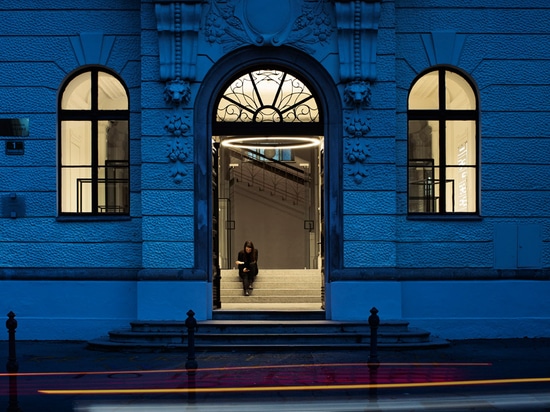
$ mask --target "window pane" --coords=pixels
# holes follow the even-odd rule
[[[472,166],[461,166],[459,167],[449,167],[446,169],[447,175],[447,184],[446,189],[447,191],[446,212],[476,212],[476,169]]]
[[[98,110],[128,110],[128,100],[126,92],[122,84],[113,76],[104,72],[98,72]]]
[[[476,132],[475,121],[448,121],[446,124],[446,147],[447,177],[447,191],[446,212],[475,212],[476,210],[476,150],[475,138]]]
[[[438,203],[440,195],[439,174],[439,168],[428,161],[413,160],[415,161],[409,161],[409,168],[408,172],[409,180],[409,186],[408,190],[409,194],[409,212],[414,213],[433,213],[438,212]]]
[[[108,120],[110,121],[98,121],[98,161],[99,165],[105,165],[107,161],[128,161],[128,121]]]
[[[128,121],[100,121],[98,124],[98,162],[99,166],[98,197],[98,213],[127,213],[129,210],[129,192],[128,177],[129,173],[128,152]]]
[[[475,143],[476,129],[476,121],[446,121],[446,163],[448,166],[465,165],[476,165],[476,147]]]
[[[409,103],[408,105],[409,109],[439,109],[439,101],[438,92],[439,88],[438,84],[439,80],[438,71],[434,71],[426,74],[415,83],[409,95]]]
[[[438,201],[440,196],[439,175],[439,167],[440,163],[439,150],[439,122],[435,121],[413,120],[409,122],[409,137],[408,142],[409,146],[408,150],[409,164],[408,176],[409,180],[409,212],[415,213],[420,212],[433,213],[438,211]]]
[[[61,124],[61,162],[62,166],[73,165],[83,165],[90,166],[92,161],[91,150],[91,122],[87,121],[63,121]]]
[[[128,177],[129,171],[127,162],[118,164],[111,163],[107,167],[99,169],[98,198],[98,213],[129,213],[129,181]]]
[[[62,199],[61,211],[70,213],[81,212],[91,212],[92,196],[91,168],[65,168],[67,167],[61,169],[61,183],[63,192],[61,197]]]
[[[476,110],[475,94],[472,88],[466,80],[460,75],[454,72],[446,71],[445,75],[446,87],[446,109]]]
[[[63,93],[61,105],[62,109],[83,110],[91,110],[91,72],[86,72],[75,77],[67,86]]]
[[[408,155],[409,159],[421,159],[430,160],[433,164],[438,165],[440,164],[439,157],[439,122],[435,121],[415,120],[409,122]]]

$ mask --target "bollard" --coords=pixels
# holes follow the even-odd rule
[[[370,368],[370,364],[378,364],[377,342],[378,338],[377,333],[378,335],[378,329],[380,321],[378,314],[378,310],[374,307],[370,311],[371,315],[369,316],[368,321],[370,328],[370,354],[368,360],[369,366]]]
[[[15,319],[15,315],[11,310],[7,316],[6,326],[8,330],[9,339],[8,348],[8,360],[6,366],[7,372],[11,374],[9,377],[9,398],[7,412],[21,412],[18,402],[17,381],[17,374],[19,367],[16,357],[15,334],[17,326],[17,322]]]
[[[12,373],[16,373],[18,370],[18,365],[16,357],[15,334],[17,326],[17,322],[15,319],[15,314],[11,311],[7,314],[8,318],[6,322],[6,326],[8,330],[9,341],[8,346],[8,360],[6,366],[7,372]]]
[[[370,354],[368,359],[369,377],[370,386],[369,391],[369,402],[376,404],[377,400],[377,384],[378,386],[377,372],[379,365],[377,350],[378,330],[380,322],[377,309],[374,306],[370,311],[371,315],[369,316],[368,321],[370,328]]]
[[[195,339],[194,335],[196,330],[198,330],[197,322],[194,317],[194,313],[191,309],[187,313],[188,317],[185,322],[188,332],[188,355],[187,359],[186,366],[188,377],[188,402],[194,405],[195,401],[195,392],[196,384],[195,379],[196,369],[199,367],[195,358]]]
[[[195,359],[195,340],[194,335],[198,328],[196,319],[194,317],[194,313],[191,309],[187,313],[188,317],[185,322],[188,332],[188,355],[186,365],[186,369],[188,370],[188,374],[194,374],[196,369],[197,369],[198,365]]]

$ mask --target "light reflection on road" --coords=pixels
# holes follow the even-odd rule
[[[423,411],[441,411],[492,410],[499,409],[513,411],[541,410],[550,406],[550,394],[544,393],[527,394],[523,393],[488,395],[426,397],[402,396],[398,399],[371,400],[351,399],[311,401],[287,401],[279,399],[272,401],[250,402],[223,402],[223,404],[210,402],[192,403],[181,402],[159,403],[141,403],[133,405],[128,402],[94,403],[80,403],[75,406],[75,412],[141,412],[145,411],[166,412],[209,412],[219,410],[226,412],[278,412],[282,411],[303,412],[320,412],[325,411],[336,412]]]
[[[12,389],[19,389],[19,394],[47,404],[50,400],[70,401],[70,410],[79,412],[186,411],[214,411],[222,405],[224,412],[243,411],[349,412],[392,411],[454,411],[496,409],[517,411],[550,410],[550,377],[496,377],[490,363],[451,363],[381,363],[372,368],[366,363],[351,363],[253,366],[241,367],[201,368],[190,374],[184,369],[138,370],[91,372],[32,373],[0,374],[0,395],[12,395]]]

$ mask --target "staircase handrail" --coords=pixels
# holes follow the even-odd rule
[[[261,167],[282,177],[296,182],[302,185],[309,184],[311,180],[310,178],[303,169],[293,166],[279,160],[270,158],[258,152],[252,150],[246,149],[246,153],[243,153],[243,150],[239,150],[231,149],[233,153],[238,154],[242,160],[243,158],[257,166]],[[260,161],[256,157],[264,158],[267,161]],[[290,171],[290,173],[286,171]]]

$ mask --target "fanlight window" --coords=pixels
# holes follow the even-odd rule
[[[282,71],[272,70],[258,70],[245,74],[233,81],[225,91],[217,108],[216,120],[222,122],[319,122],[319,111],[313,95],[305,84],[290,74]]]
[[[233,79],[226,85],[215,109],[213,131],[214,135],[299,136],[317,136],[323,133],[322,115],[319,109],[315,96],[305,82],[288,72],[283,70],[269,68],[249,71]]]

